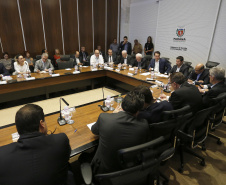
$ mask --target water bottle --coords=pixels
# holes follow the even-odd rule
[[[49,75],[52,75],[52,70],[53,69],[49,68]]]

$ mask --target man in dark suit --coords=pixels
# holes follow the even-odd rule
[[[147,61],[143,58],[142,57],[142,56],[139,52],[138,54],[137,52],[136,57],[133,63],[133,68],[134,66],[142,69],[147,69]]]
[[[162,112],[164,111],[168,111],[173,110],[172,104],[167,101],[157,102],[155,101],[152,95],[152,93],[149,88],[143,85],[141,85],[136,87],[135,86],[134,91],[135,91],[139,92],[144,95],[145,99],[145,102],[143,110],[139,112],[138,117],[139,118],[146,119],[150,125],[152,123],[157,123],[161,121],[162,121]]]
[[[0,63],[0,75],[5,75],[3,76],[10,75],[8,71],[7,69],[6,71],[6,69],[2,63]]]
[[[99,50],[100,56],[101,54],[104,60],[105,57],[105,53],[106,52],[102,51],[100,44],[98,47],[97,45],[97,50]]]
[[[191,109],[191,111],[195,113],[196,112],[203,108],[202,97],[197,87],[186,82],[186,80],[183,74],[179,72],[171,75],[170,76],[170,81],[171,85],[174,90],[174,92],[172,92],[171,96],[169,99],[169,101],[172,105],[174,109],[179,109],[187,105],[190,105]],[[167,98],[165,94],[161,94],[160,97],[163,100],[167,100]]]
[[[134,61],[133,61],[131,56],[127,54],[127,51],[125,50],[122,51],[122,55],[119,60],[118,62],[117,60],[117,64],[120,63],[123,65],[127,65],[132,66],[134,65]]]
[[[96,123],[92,126],[91,130],[95,135],[99,135],[99,144],[95,155],[93,159],[92,164],[94,174],[99,173],[104,173],[113,172],[121,169],[117,154],[118,150],[138,145],[144,143],[148,141],[149,135],[149,129],[147,121],[144,119],[139,120],[135,117],[143,107],[144,103],[144,97],[142,94],[135,92],[130,92],[125,97],[122,102],[122,107],[123,111],[119,111],[118,113],[101,113]]]
[[[113,52],[110,48],[108,51],[108,53],[105,57],[105,62],[108,63],[112,63],[110,62],[116,63],[116,54],[114,53]]]
[[[87,62],[88,53],[85,51],[85,47],[83,46],[82,45],[79,57],[81,64],[82,62],[84,66]]]
[[[154,54],[155,59],[153,59],[151,60],[149,65],[148,67],[149,71],[153,70],[157,72],[163,73],[167,73],[167,74],[169,73],[171,69],[171,65],[170,64],[167,60],[160,58],[160,53],[159,51],[155,51]]]
[[[15,122],[17,130],[20,136],[17,142],[12,143],[4,146],[0,148],[0,184],[11,185],[19,184],[28,185],[58,185],[56,184],[67,185],[68,169],[68,162],[70,155],[71,150],[68,137],[64,133],[47,135],[47,124],[44,117],[43,109],[37,105],[31,104],[27,104],[19,110],[16,114]]]
[[[201,64],[197,64],[195,68],[196,69],[192,71],[188,78],[188,82],[191,83],[195,83],[197,86],[197,84],[201,84],[206,85],[204,84],[209,84],[209,70],[207,69],[205,69],[204,65],[200,63]]]
[[[183,64],[184,58],[182,56],[178,56],[176,59],[176,65],[174,65],[172,69],[171,68],[170,73],[181,72],[185,77],[186,79],[188,76],[188,70],[189,70],[188,66]]]
[[[226,92],[226,84],[224,83],[225,79],[225,70],[222,68],[218,67],[214,67],[209,70],[210,76],[210,82],[211,84],[208,89],[203,89],[199,88],[199,90],[203,95],[203,102],[205,106],[206,107],[210,106],[214,103],[212,99],[212,98],[216,98],[219,94],[224,93]]]
[[[124,50],[126,50],[128,55],[131,55],[132,51],[132,46],[130,42],[128,42],[128,37],[126,36],[124,36],[124,41],[121,42],[119,46],[120,52],[120,53]]]

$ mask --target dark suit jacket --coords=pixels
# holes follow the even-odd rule
[[[127,64],[133,66],[134,64],[134,62],[131,56],[129,55],[127,55]],[[124,64],[124,58],[121,56],[119,60],[118,62],[117,60],[117,65],[119,63]]]
[[[214,102],[213,102],[212,98],[216,98],[219,94],[226,92],[226,84],[223,83],[225,82],[220,82],[211,88],[210,89],[210,90],[203,95],[203,102],[205,107],[209,107],[209,106],[213,105]]]
[[[10,75],[7,69],[6,69],[2,63],[0,63],[0,74],[1,74],[5,75],[3,76]]]
[[[112,59],[115,64],[116,62],[116,54],[114,52],[112,55]],[[105,55],[104,61],[107,62],[109,61],[109,55]]]
[[[94,134],[99,135],[99,143],[98,148],[94,157],[92,163],[94,174],[98,172],[99,173],[111,172],[116,171],[120,169],[120,163],[118,159],[117,152],[118,150],[138,145],[147,142],[149,135],[149,129],[147,121],[143,119],[139,120],[133,116],[126,112],[122,111],[118,113],[101,113],[96,123],[92,127],[91,129]]]
[[[164,72],[169,73],[171,69],[171,66],[169,62],[164,59],[160,58],[159,61],[159,72],[162,73],[166,73]],[[154,68],[155,66],[155,59],[151,59],[150,63],[148,67],[148,70],[150,68]]]
[[[187,65],[183,64],[180,69],[179,72],[183,73],[183,74],[187,79],[188,75],[188,71],[189,69]],[[177,65],[174,65],[172,69],[171,68],[170,73],[175,73],[177,69]]]
[[[202,98],[201,94],[196,86],[189,84],[186,82],[184,82],[179,89],[178,89],[173,92],[172,93],[170,99],[169,97],[169,102],[172,104],[174,109],[178,109],[183,107],[186,105],[190,105],[192,112],[194,112],[198,111],[203,108]]]
[[[80,50],[79,56],[80,62],[83,63],[84,63],[83,60],[83,52],[81,51]],[[88,53],[86,52],[84,52],[85,54],[85,58],[87,61]]]
[[[141,64],[142,69],[147,69],[147,60],[146,60],[143,58],[142,57]],[[133,63],[133,68],[134,66],[138,67],[138,61],[135,59]]]
[[[142,118],[147,120],[149,124],[153,123],[157,123],[162,121],[162,112],[164,111],[168,111],[173,110],[172,104],[166,101],[161,101],[163,102],[157,103],[157,102],[152,104],[144,110],[139,112],[138,117],[138,118]]]
[[[209,84],[209,69],[204,69],[203,73],[201,74],[198,80],[199,82],[199,80],[203,80],[205,82],[202,84]],[[196,75],[195,70],[194,70],[190,73],[189,78],[190,79],[194,81],[197,79],[197,73]]]
[[[63,133],[50,135],[45,136],[45,135],[39,132],[34,132],[36,133],[32,133],[21,135],[18,141],[2,147],[0,149],[0,184],[5,185],[14,185],[18,184],[29,185],[56,185],[60,184],[61,185],[66,184],[68,169],[68,162],[70,155],[71,150],[67,136]]]
[[[131,55],[132,51],[132,46],[130,42],[127,42],[128,46],[127,53],[129,55]],[[125,51],[125,44],[123,44],[123,41],[122,41],[119,46],[120,52],[120,56],[121,54],[121,53],[124,49]]]

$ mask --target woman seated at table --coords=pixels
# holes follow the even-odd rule
[[[59,59],[60,59],[60,50],[59,49],[55,49],[55,54],[53,58],[54,58],[54,67],[57,67],[57,63],[56,60]]]
[[[25,59],[22,55],[18,54],[16,57],[16,62],[14,62],[14,66],[15,72],[14,71],[13,75],[23,74],[27,72],[28,70],[29,72],[29,65],[27,61],[25,61]]]

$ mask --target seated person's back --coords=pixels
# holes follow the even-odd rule
[[[20,137],[17,142],[4,146],[0,148],[0,184],[15,185],[13,184],[34,185],[49,185],[66,184],[67,179],[68,167],[68,162],[70,155],[71,150],[67,136],[64,133],[58,134],[47,135],[47,126],[45,120],[43,111],[41,107],[32,104],[28,104],[19,110],[16,115],[16,124],[17,130],[20,135]]]
[[[198,89],[195,85],[188,84],[184,76],[181,72],[177,72],[179,73],[175,73],[170,76],[170,81],[171,85],[174,90],[171,95],[169,99],[169,101],[172,105],[174,109],[179,109],[187,105],[190,105],[192,112],[196,113],[196,111],[198,111],[203,108],[202,97]],[[161,96],[160,94],[161,99],[165,101],[166,97],[163,93]]]
[[[206,107],[213,105],[213,103],[214,103],[212,99],[217,97],[219,94],[224,93],[226,92],[226,84],[224,83],[225,81],[225,71],[223,68],[215,67],[214,67],[209,70],[210,76],[210,81],[211,85],[210,85],[208,90],[200,89],[200,92],[203,93],[203,102]]]
[[[165,101],[159,102],[159,103],[154,100],[151,92],[149,88],[143,85],[142,85],[135,87],[134,91],[137,91],[144,95],[145,99],[144,109],[138,113],[138,118],[142,119],[146,119],[147,120],[149,124],[154,123],[158,123],[158,122],[162,121],[162,112],[164,111],[168,111],[173,110],[172,104],[167,101]]]
[[[94,173],[104,173],[116,171],[121,169],[117,154],[118,150],[138,145],[144,143],[148,140],[149,130],[148,124],[146,120],[137,120],[136,116],[139,110],[143,108],[144,102],[144,95],[133,92],[131,92],[123,99],[122,106],[123,111],[116,113],[109,114],[105,113],[101,113],[97,121],[92,127],[92,132],[97,135],[99,135],[99,145],[96,153],[93,159],[92,164]]]

